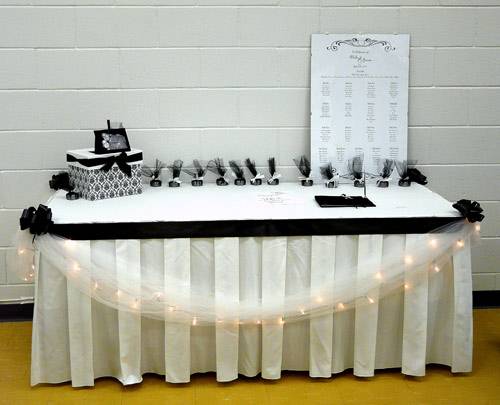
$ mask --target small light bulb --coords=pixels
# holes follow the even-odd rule
[[[460,239],[459,241],[458,239],[456,243],[457,247],[462,248],[464,245],[464,241]]]
[[[323,298],[321,296],[317,296],[316,298],[316,302],[318,303],[322,303],[323,302]]]
[[[17,253],[19,254],[17,255],[23,255],[25,253],[25,249],[19,249]]]
[[[216,322],[220,324],[224,322],[223,321],[222,319],[217,319]]]
[[[380,271],[374,274],[376,275],[374,277],[378,280],[382,280],[383,277],[381,272]]]
[[[135,298],[133,302],[131,304],[131,308],[136,309],[139,307],[139,302],[138,298]]]
[[[122,291],[118,290],[116,292],[116,296],[119,297],[120,297],[122,293],[120,292]]]
[[[410,265],[413,264],[413,257],[409,255],[406,255],[404,259],[404,261],[406,265]]]
[[[99,287],[99,285],[97,281],[95,281],[93,285],[94,290],[97,290]]]
[[[28,281],[28,278],[26,277],[23,278],[24,281]]]
[[[368,302],[371,304],[373,304],[375,302],[373,298],[369,297],[367,297]]]
[[[74,272],[78,272],[80,269],[79,265],[77,265],[79,264],[75,262],[73,265],[73,270]]]
[[[409,290],[410,289],[410,285],[407,283],[404,284],[404,289],[407,290]]]
[[[257,320],[256,323],[258,325],[262,324],[261,323],[261,320]]]
[[[434,269],[435,272],[440,272],[440,270],[439,266],[435,265],[433,269]]]
[[[341,302],[337,304],[337,307],[340,311],[341,310],[345,309],[345,305]]]
[[[32,271],[33,270],[35,270],[35,266],[33,263],[31,266]]]
[[[278,323],[279,321],[280,326],[281,325],[285,324],[285,320],[283,318],[279,318]]]
[[[438,243],[437,239],[434,238],[429,240],[429,244],[432,248],[436,248],[438,245]]]
[[[481,230],[481,225],[479,224],[475,224],[475,231],[478,232]]]
[[[197,325],[197,319],[195,316],[192,320],[192,325],[195,326]]]
[[[305,312],[303,308],[302,308],[299,310],[301,315],[305,315]]]

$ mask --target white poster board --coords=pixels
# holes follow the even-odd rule
[[[409,34],[390,35],[324,34],[312,34],[311,79],[311,156],[312,174],[317,180],[320,176],[319,167],[329,162],[338,170],[341,175],[347,173],[347,160],[357,155],[363,154],[365,164],[364,168],[367,173],[378,173],[378,159],[388,158],[402,160],[407,158],[408,75],[409,55]]]

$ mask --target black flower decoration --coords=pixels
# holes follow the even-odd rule
[[[466,217],[468,221],[472,223],[476,222],[480,222],[484,219],[484,215],[482,214],[483,210],[478,202],[464,199],[462,199],[451,205],[456,209],[465,217]]]

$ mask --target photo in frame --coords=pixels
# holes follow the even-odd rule
[[[103,130],[94,130],[95,138],[95,147],[94,154],[105,154],[119,152],[127,152],[131,150],[127,134],[125,128],[122,127],[118,128],[111,128],[110,122],[108,119],[108,128]]]

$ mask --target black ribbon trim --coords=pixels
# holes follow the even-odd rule
[[[70,224],[54,224],[51,228],[51,233],[66,238],[76,240],[136,239],[146,239],[236,237],[293,236],[316,235],[348,235],[371,234],[420,234],[430,232],[444,226],[464,219],[453,217],[413,217],[411,218],[359,218],[337,219],[253,220],[172,222],[112,223]]]
[[[120,170],[129,177],[131,177],[131,168],[128,163],[136,162],[143,160],[142,152],[140,152],[128,155],[124,152],[123,152],[118,155],[113,155],[108,157],[84,158],[78,158],[68,153],[66,158],[67,162],[76,162],[86,167],[93,167],[103,165],[100,170],[102,170],[106,172],[110,170],[115,163],[116,163]]]
[[[477,201],[473,201],[465,199],[462,199],[451,205],[456,209],[470,222],[472,223],[476,222],[480,222],[484,219],[484,215],[482,214],[483,210],[479,203]]]
[[[23,230],[29,229],[30,233],[34,235],[39,235],[44,234],[50,231],[53,225],[51,209],[44,205],[40,204],[37,209],[31,207],[24,209],[19,221],[20,221],[20,229]]]

